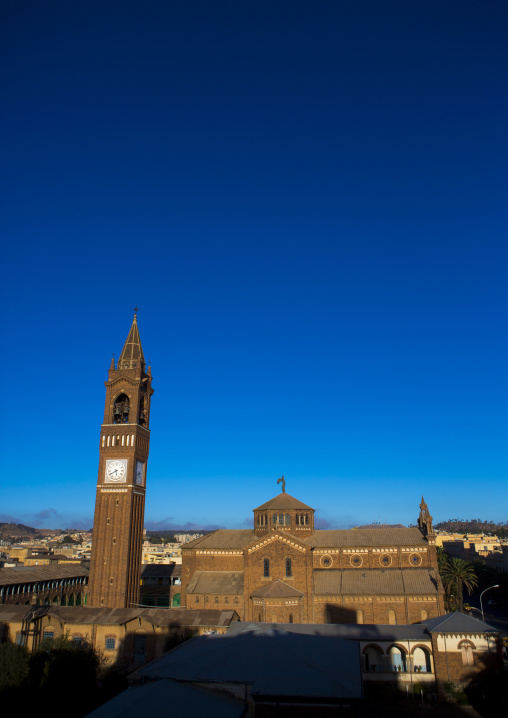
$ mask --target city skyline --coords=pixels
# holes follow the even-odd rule
[[[478,8],[466,3],[337,3],[223,4],[219,10],[204,3],[102,4],[92,0],[87,6],[7,2],[3,27],[6,111],[0,123],[5,142],[2,178],[5,273],[3,288],[4,357],[9,360],[8,388],[2,419],[4,480],[0,498],[0,518],[33,525],[90,528],[93,516],[105,382],[112,354],[120,355],[136,305],[145,358],[152,363],[153,390],[145,523],[148,528],[251,527],[253,509],[278,493],[277,478],[284,474],[288,493],[316,508],[316,525],[343,528],[372,522],[415,524],[422,492],[436,523],[455,516],[505,521],[508,492],[506,473],[507,392],[506,269],[508,263],[506,189],[508,99],[501,91],[508,62],[506,4],[493,2]]]

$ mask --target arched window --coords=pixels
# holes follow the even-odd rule
[[[285,567],[286,565],[286,577],[291,577],[292,575],[292,565],[291,558],[286,558]]]
[[[278,520],[279,524],[280,525],[284,525],[284,516],[283,514],[279,514]]]
[[[263,573],[264,577],[269,577],[270,575],[270,562],[268,558],[263,559]]]
[[[413,663],[414,669],[418,672],[424,672],[428,673],[431,672],[430,652],[422,647],[415,647],[413,654]]]
[[[465,640],[460,643],[459,646],[461,650],[462,657],[462,661],[464,666],[474,666],[474,653],[473,655],[474,645],[469,641]]]
[[[388,623],[391,625],[396,625],[397,621],[396,618],[396,614],[394,610],[389,610],[388,613]]]
[[[357,609],[356,614],[356,623],[359,624],[363,624],[364,622],[364,618],[363,611],[359,609]]]
[[[262,614],[258,613],[257,620],[257,622],[260,622],[258,623],[262,622],[261,619],[261,615]]]
[[[293,614],[289,614],[289,623],[291,623],[292,625],[293,621]]]
[[[175,607],[179,607],[180,605],[181,598],[181,594],[179,593],[175,593],[172,600],[172,606]]]
[[[273,524],[276,524],[277,522],[277,516],[275,513],[272,518]]]
[[[376,646],[368,646],[364,649],[363,653],[365,657],[365,661],[366,671],[369,672],[382,671],[382,652],[380,648]]]
[[[229,599],[226,595],[226,597],[224,597],[224,603],[227,604],[229,603]]]
[[[215,604],[218,604],[219,603],[219,599],[218,596],[215,596],[214,601]]]
[[[421,621],[426,620],[428,617],[428,613],[425,609],[421,610]]]
[[[120,394],[115,401],[114,406],[113,419],[114,423],[128,423],[129,419],[129,415],[130,405],[129,398],[124,394]]]
[[[289,526],[290,524],[290,516],[291,515],[287,514],[285,516],[285,525]]]
[[[406,671],[406,661],[405,654],[400,648],[396,646],[391,646],[389,653],[389,660],[392,670],[400,672],[402,671]]]
[[[307,514],[305,514],[305,525],[309,525],[309,515]]]

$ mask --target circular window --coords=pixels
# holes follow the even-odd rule
[[[327,568],[331,567],[332,563],[332,559],[329,555],[325,555],[320,558],[321,565]]]
[[[409,561],[411,565],[415,566],[419,566],[422,562],[422,558],[420,555],[416,554],[411,554],[409,558]]]
[[[381,565],[385,567],[390,566],[392,562],[392,560],[391,556],[387,554],[382,554],[384,555],[381,555],[379,560],[380,560]]]
[[[357,554],[350,556],[350,561],[351,565],[355,567],[359,567],[363,564],[363,560],[361,556]]]

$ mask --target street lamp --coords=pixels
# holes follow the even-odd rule
[[[480,601],[482,617],[482,621],[484,621],[484,614],[482,602],[482,597],[485,592],[489,590],[494,588],[498,588],[499,586],[500,585],[496,584],[484,590],[480,595]]]

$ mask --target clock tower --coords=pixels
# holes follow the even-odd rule
[[[146,483],[146,472],[149,449],[150,432],[149,428],[152,370],[146,367],[135,313],[128,336],[116,366],[113,358],[109,369],[106,393],[104,420],[101,428],[99,449],[100,455],[91,555],[89,598],[88,605],[95,607],[128,608],[139,603],[139,594]]]

